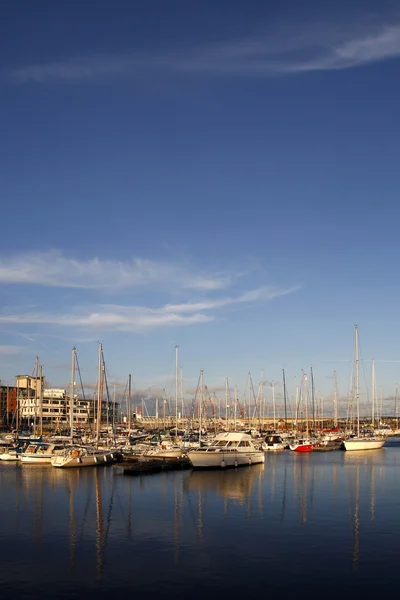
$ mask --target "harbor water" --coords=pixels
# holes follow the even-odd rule
[[[400,491],[400,444],[394,439],[381,450],[365,452],[334,452],[299,454],[288,451],[267,454],[265,464],[224,471],[176,471],[133,477],[124,476],[122,467],[67,469],[6,463],[0,464],[1,503],[0,508],[0,589],[2,597],[23,599],[79,598],[224,598],[277,593],[283,599],[303,592],[309,594],[356,594],[366,597],[397,592],[399,582],[397,561],[400,542],[400,521],[398,514]]]

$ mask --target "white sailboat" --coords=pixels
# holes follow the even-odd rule
[[[177,459],[183,456],[185,452],[179,443],[178,430],[178,424],[179,418],[178,411],[178,382],[179,348],[177,344],[175,347],[175,431],[174,440],[170,442],[166,440],[161,441],[159,445],[152,446],[145,450],[141,456],[141,457],[146,458]]]
[[[356,437],[351,438],[344,440],[343,444],[346,451],[362,451],[382,448],[385,443],[385,439],[379,438],[369,434],[361,435],[360,432],[360,405],[359,382],[359,369],[358,346],[358,327],[356,324],[355,329],[355,387],[357,410],[357,433]],[[373,391],[374,389],[374,380],[373,382]],[[374,376],[374,370],[373,372],[373,378]],[[373,402],[374,404],[374,397]]]
[[[87,466],[98,466],[115,462],[115,455],[113,451],[107,448],[104,449],[74,445],[73,440],[74,416],[74,395],[75,385],[74,381],[75,375],[76,348],[74,347],[72,351],[71,385],[70,388],[70,433],[71,445],[60,454],[54,455],[50,461],[52,466],[59,468],[77,468]],[[98,393],[97,426],[97,446],[99,442],[101,419],[102,385],[104,369],[102,369],[102,345],[99,343],[99,370]]]

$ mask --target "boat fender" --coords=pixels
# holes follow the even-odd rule
[[[103,456],[104,462],[107,462],[107,456],[105,455]]]
[[[113,454],[110,455],[112,460],[113,458],[114,460],[114,455]]]
[[[221,468],[225,468],[226,465],[224,460],[222,460],[221,463]]]
[[[80,465],[82,463],[82,459],[83,458],[79,457],[78,456],[77,461]]]
[[[98,461],[98,459],[95,455],[94,460],[94,462],[97,463]]]
[[[238,462],[236,459],[234,464],[235,468],[239,467],[238,466]]]
[[[249,466],[251,466],[252,462],[252,460],[250,456],[249,458]]]

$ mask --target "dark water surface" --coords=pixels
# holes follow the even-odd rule
[[[400,444],[393,443],[381,450],[365,452],[334,452],[299,455],[289,452],[266,456],[266,464],[222,472],[199,472],[183,471],[136,477],[123,476],[121,468],[113,467],[64,470],[51,467],[0,463],[0,596],[5,599],[104,598],[230,598],[277,593],[284,599],[303,593],[327,597],[358,595],[365,598],[398,591],[400,582]]]

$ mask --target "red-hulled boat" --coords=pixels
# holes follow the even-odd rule
[[[314,450],[315,444],[313,443],[308,439],[303,438],[305,439],[300,439],[296,440],[289,446],[290,450],[297,452],[310,452]]]

